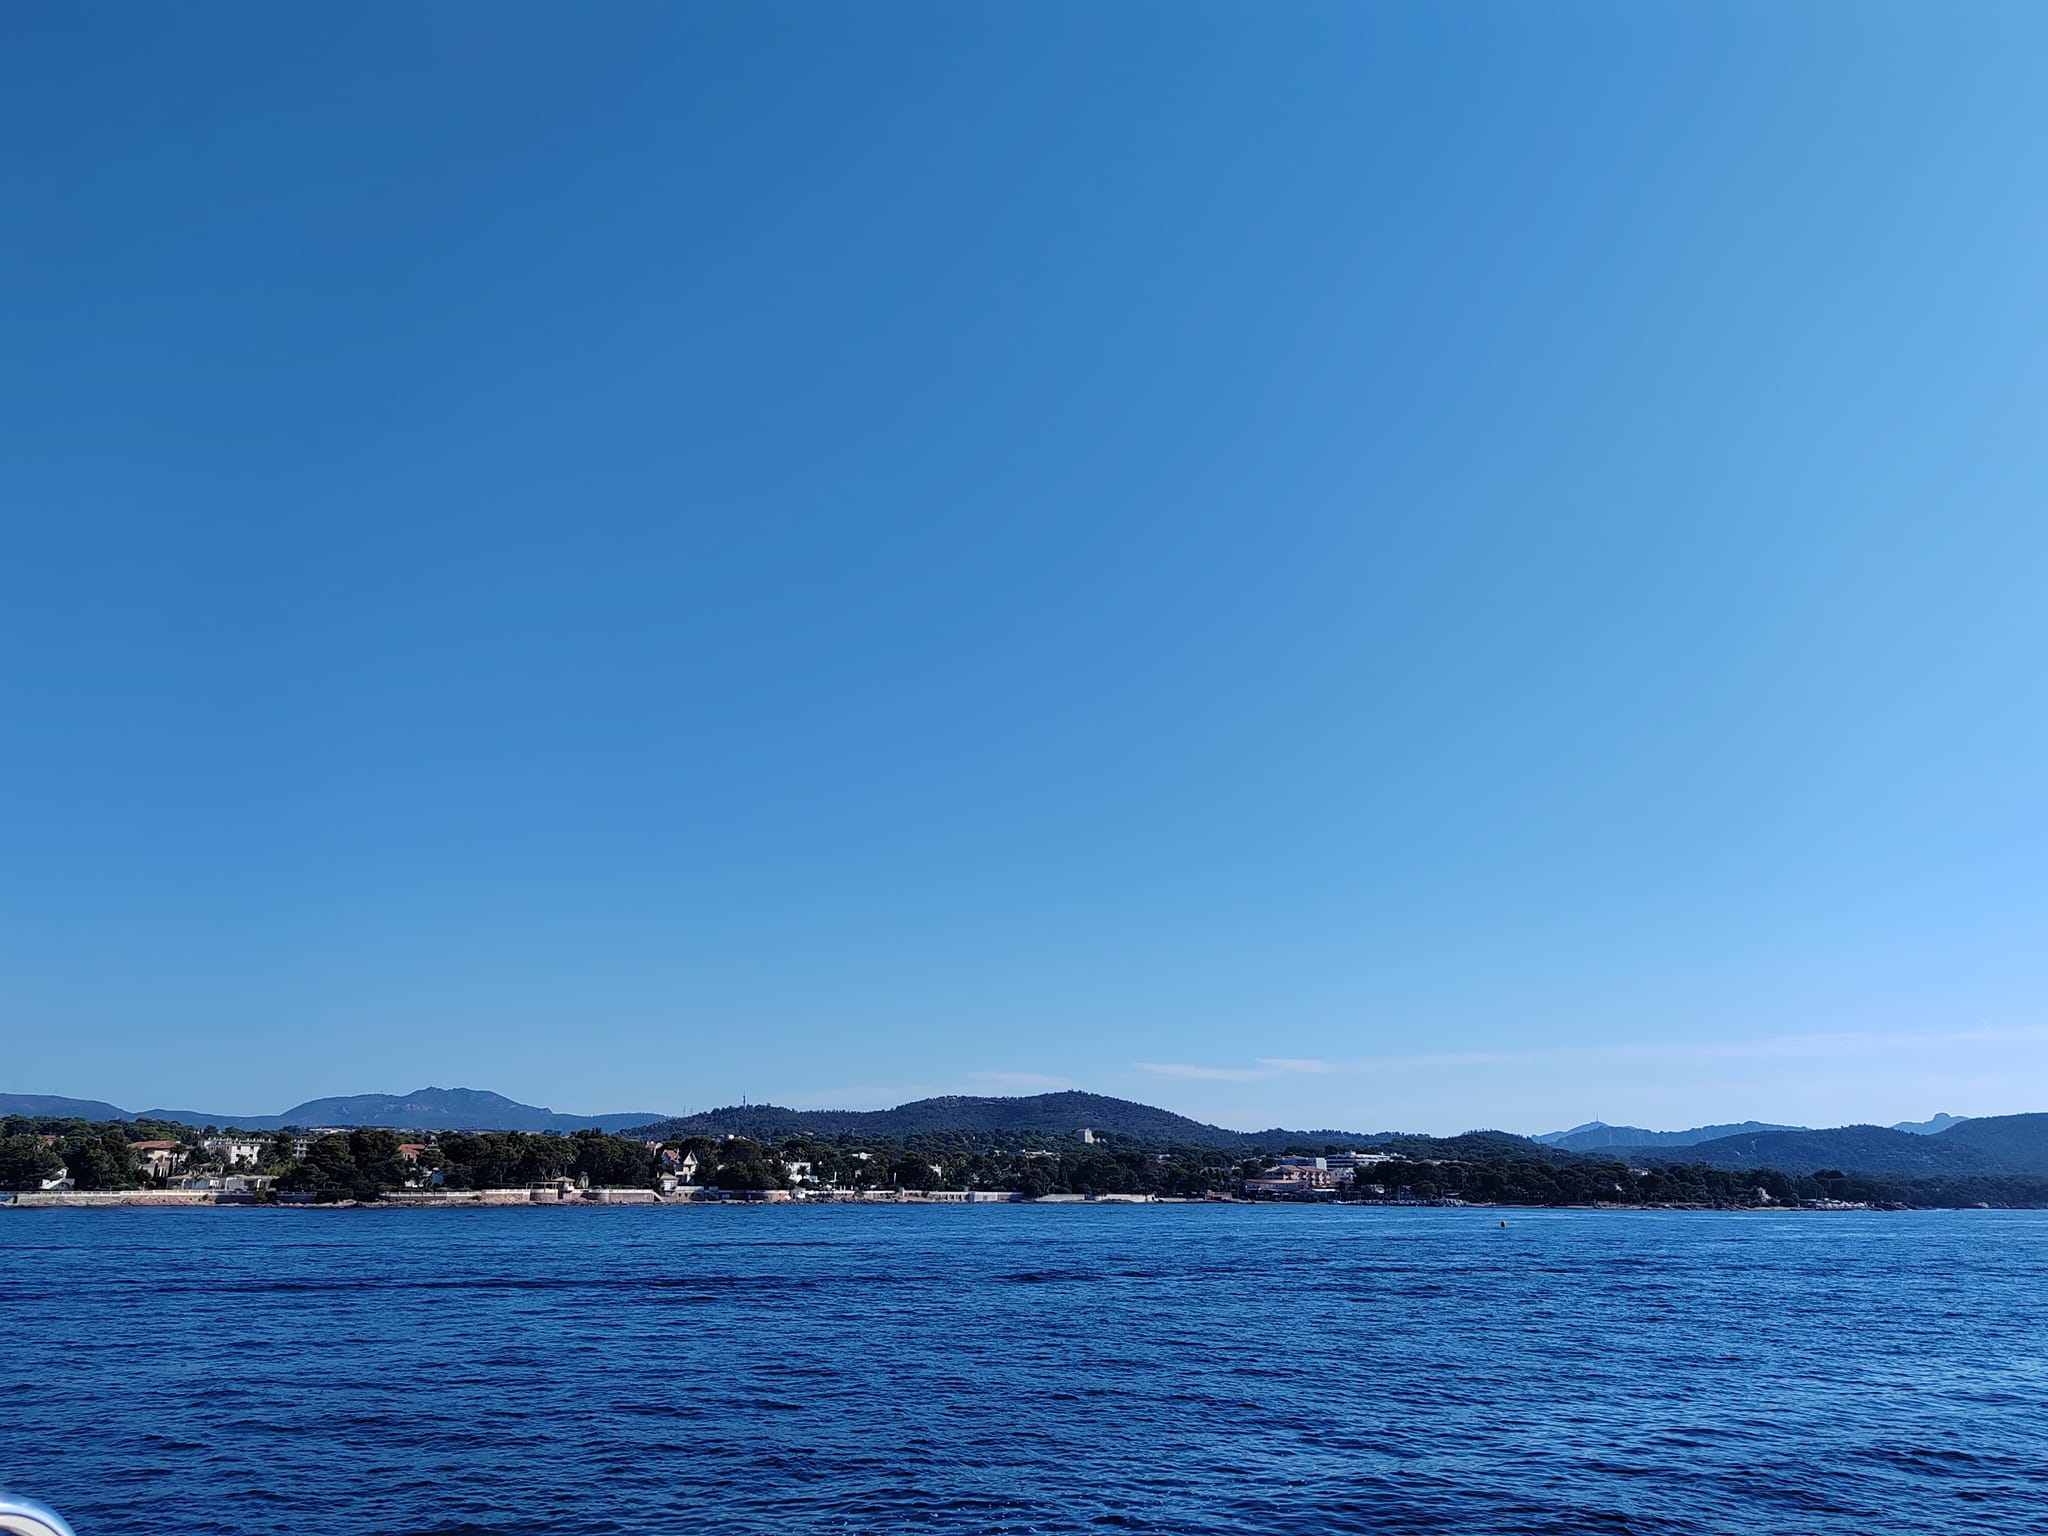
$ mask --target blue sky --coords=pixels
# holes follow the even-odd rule
[[[1543,1130],[1592,1117],[1669,1126],[1752,1116],[1818,1123],[2048,1108],[2048,304],[2048,16],[2030,6],[786,6],[84,7],[24,2],[0,15],[0,1055],[8,1089],[266,1113],[315,1094],[465,1083],[570,1110],[889,1103],[932,1092],[1088,1087],[1234,1124]]]

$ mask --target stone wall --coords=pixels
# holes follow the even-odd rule
[[[560,1189],[546,1186],[479,1190],[388,1190],[377,1203],[396,1207],[452,1207],[663,1203],[652,1190],[631,1188]],[[221,1205],[251,1205],[262,1203],[257,1196],[238,1192],[137,1190],[104,1192],[51,1191],[21,1193],[10,1198],[0,1194],[0,1204],[20,1208],[190,1207]],[[312,1196],[283,1196],[281,1202],[294,1205],[312,1204]]]
[[[128,1206],[206,1206],[218,1203],[216,1195],[210,1191],[161,1191],[136,1190],[132,1191],[83,1192],[71,1191],[24,1192],[14,1197],[12,1203],[19,1208],[98,1208]]]

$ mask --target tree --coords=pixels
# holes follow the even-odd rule
[[[894,1161],[889,1170],[892,1181],[899,1187],[924,1191],[929,1191],[939,1186],[939,1175],[929,1161],[914,1154],[907,1154]]]
[[[377,1188],[405,1186],[411,1170],[399,1151],[400,1141],[396,1132],[387,1129],[367,1128],[349,1132],[347,1137],[349,1154],[355,1166],[357,1198],[374,1198]]]
[[[0,1187],[12,1189],[37,1189],[43,1180],[61,1174],[65,1165],[57,1152],[38,1135],[21,1134],[0,1137]]]
[[[133,1186],[138,1182],[133,1155],[122,1129],[110,1129],[95,1135],[88,1135],[67,1140],[63,1146],[63,1161],[80,1190],[114,1190]]]
[[[609,1135],[599,1130],[583,1130],[569,1138],[574,1149],[571,1169],[594,1185],[621,1187],[652,1187],[655,1183],[658,1161],[657,1152],[639,1142]]]
[[[787,1186],[787,1176],[780,1162],[769,1155],[756,1143],[742,1137],[714,1145],[708,1163],[700,1153],[699,1182],[730,1190],[762,1190]]]
[[[1034,1159],[1021,1165],[1014,1187],[1024,1198],[1035,1199],[1054,1192],[1054,1182],[1049,1159]]]
[[[345,1136],[320,1137],[309,1146],[306,1156],[280,1177],[277,1186],[281,1191],[319,1193],[331,1196],[335,1190],[353,1179],[353,1161],[348,1156]]]

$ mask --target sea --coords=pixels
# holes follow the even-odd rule
[[[57,1507],[83,1536],[805,1536],[821,1532],[1023,1533],[1665,1533],[2010,1533],[2048,1530],[2048,1212],[1742,1213],[1069,1204],[444,1210],[0,1210],[0,1483]]]

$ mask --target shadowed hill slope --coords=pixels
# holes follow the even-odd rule
[[[1738,1135],[1780,1131],[1797,1131],[1805,1128],[1751,1121],[1734,1124],[1702,1126],[1680,1131],[1655,1131],[1633,1126],[1615,1126],[1595,1121],[1566,1131],[1549,1133],[1533,1138],[1539,1143],[1572,1151],[1595,1151],[1612,1148],[1689,1146]]]
[[[96,1122],[133,1120],[138,1116],[104,1101],[72,1098],[58,1095],[0,1093],[0,1115],[72,1118]]]
[[[614,1131],[655,1118],[647,1112],[627,1112],[593,1116],[560,1115],[546,1108],[523,1104],[493,1092],[463,1088],[447,1089],[428,1087],[403,1095],[373,1094],[320,1098],[302,1103],[277,1115],[243,1115],[174,1109],[152,1109],[136,1114],[103,1102],[42,1095],[0,1094],[0,1114],[72,1117],[92,1121],[150,1119],[201,1127],[212,1126],[255,1131],[314,1126],[369,1127],[416,1130],[567,1131],[592,1128]]]
[[[2014,1171],[2048,1173],[2048,1111],[1961,1120],[1933,1136],[1922,1137],[1935,1145],[1967,1150],[1972,1154],[2012,1167]]]
[[[882,1111],[795,1110],[773,1105],[727,1107],[645,1125],[647,1136],[740,1135],[769,1140],[801,1135],[820,1136],[855,1135],[888,1138],[947,1133],[1075,1138],[1082,1129],[1132,1144],[1266,1147],[1288,1143],[1366,1145],[1386,1138],[1353,1132],[1274,1129],[1249,1133],[1225,1129],[1140,1103],[1076,1090],[1017,1097],[946,1096],[916,1101]]]
[[[1698,1162],[1725,1168],[1776,1168],[1793,1174],[1828,1169],[1896,1177],[1922,1178],[1976,1174],[2048,1175],[2048,1112],[1970,1119],[1932,1136],[1870,1125],[1808,1131],[1778,1131],[1732,1136],[1683,1148],[1630,1148],[1630,1156],[1667,1163]]]
[[[295,1106],[277,1119],[282,1123],[302,1125],[371,1126],[426,1130],[481,1130],[568,1131],[591,1128],[617,1130],[646,1121],[645,1113],[619,1113],[591,1116],[558,1114],[547,1108],[522,1104],[494,1092],[462,1088],[444,1089],[428,1087],[403,1096],[371,1094],[317,1099]]]

